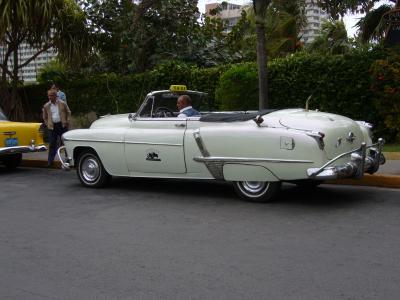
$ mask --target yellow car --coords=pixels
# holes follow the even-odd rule
[[[41,123],[34,123],[12,122],[8,120],[2,110],[0,108],[0,160],[7,168],[12,169],[16,168],[20,164],[22,157],[22,153],[36,152],[47,151],[47,148],[44,143],[43,137],[44,129]]]

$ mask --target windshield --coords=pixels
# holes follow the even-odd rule
[[[166,110],[171,111],[171,115],[176,116],[180,113],[177,108],[177,101],[178,97],[185,94],[190,96],[192,103],[193,108],[200,111],[209,110],[207,101],[206,100],[206,94],[198,92],[188,91],[177,93],[166,91],[158,93],[154,93],[151,97],[147,98],[139,113],[139,117],[160,117],[157,113],[161,110]]]
[[[1,108],[0,109],[0,121],[8,121],[8,120]]]

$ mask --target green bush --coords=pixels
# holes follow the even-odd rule
[[[68,104],[74,114],[85,114],[93,111],[100,115],[131,112],[136,111],[148,93],[155,90],[159,90],[168,89],[171,84],[183,84],[187,85],[188,89],[205,91],[209,94],[210,107],[215,107],[214,102],[215,87],[222,72],[226,68],[225,66],[206,69],[200,69],[183,64],[167,63],[150,72],[125,76],[121,76],[111,73],[78,78],[64,83],[63,90],[67,96]],[[47,101],[46,91],[50,87],[45,84],[39,84],[35,85],[25,86],[18,91],[26,103],[32,120],[36,120],[40,119],[41,108]]]
[[[385,135],[388,140],[393,141],[400,142],[400,57],[399,52],[394,51],[385,59],[376,60],[372,65],[371,70],[372,91],[375,95],[374,104],[378,115],[383,121],[384,126],[380,126],[381,131],[380,134]]]
[[[271,61],[268,65],[268,82],[269,108],[292,108],[305,107],[306,99],[312,94],[310,102],[310,108],[344,115],[357,120],[365,120],[377,125],[378,132],[383,132],[381,119],[376,112],[374,102],[377,95],[371,89],[372,82],[369,74],[371,65],[378,59],[386,57],[388,53],[383,49],[377,48],[372,51],[354,51],[345,55],[327,55],[304,53],[300,53],[284,58]],[[257,67],[255,63],[234,65],[221,76],[216,91],[216,101],[222,109],[237,110],[258,109],[258,82]]]
[[[233,65],[231,68],[221,75],[218,87],[216,89],[216,96],[217,102],[221,110],[256,110],[258,107],[258,75],[256,65],[252,63]]]
[[[330,56],[318,54],[300,53],[284,58],[271,61],[268,66],[269,108],[304,107],[306,99],[312,94],[310,108],[342,114],[357,120],[365,120],[377,125],[379,134],[386,134],[389,140],[398,134],[398,129],[387,131],[385,126],[399,123],[393,118],[383,123],[385,111],[379,108],[399,106],[392,98],[392,91],[398,97],[398,76],[388,76],[384,85],[377,85],[375,72],[381,72],[377,65],[371,69],[375,61],[386,61],[388,54],[385,49],[377,48],[369,51],[355,50],[345,55]],[[148,92],[156,90],[168,89],[171,84],[186,84],[189,89],[203,91],[209,93],[209,106],[220,110],[252,110],[258,108],[258,86],[257,67],[255,63],[247,63],[203,69],[176,62],[168,62],[147,73],[120,76],[112,73],[88,76],[75,77],[65,82],[64,87],[71,110],[76,115],[94,112],[98,115],[132,112],[136,111]],[[42,105],[47,101],[46,92],[48,87],[43,84],[23,87],[20,91],[35,121],[39,119]],[[395,60],[391,60],[385,70],[391,70],[392,74],[398,74],[398,64],[394,66]]]

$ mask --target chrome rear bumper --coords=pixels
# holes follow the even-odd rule
[[[307,169],[307,176],[311,179],[320,180],[324,180],[344,178],[362,178],[365,172],[371,174],[375,173],[379,168],[380,165],[385,163],[385,158],[382,153],[382,149],[384,144],[384,139],[380,138],[377,143],[367,147],[365,143],[362,143],[361,147],[357,149],[341,154],[328,162],[320,168],[311,168]],[[339,159],[350,154],[350,161],[341,166],[328,167],[333,163]],[[369,155],[366,155],[367,149],[371,149]]]
[[[40,152],[47,151],[47,147],[44,145],[34,146],[36,145],[32,145],[28,146],[21,146],[5,147],[1,147],[0,150],[0,154],[8,154],[21,153]]]

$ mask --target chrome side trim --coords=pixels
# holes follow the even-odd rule
[[[173,146],[183,146],[183,144],[162,143],[141,142],[127,142],[121,141],[103,140],[96,140],[78,139],[74,139],[64,138],[64,141],[74,141],[93,142],[99,142],[114,143],[118,143],[135,144],[154,145]]]
[[[200,162],[208,162],[210,161],[215,162],[234,163],[241,162],[239,163],[248,162],[261,162],[280,163],[314,163],[314,161],[308,160],[299,160],[283,159],[261,158],[249,158],[227,157],[195,157],[194,160]]]
[[[75,139],[67,138],[63,137],[63,140],[66,141],[75,141],[92,142],[100,142],[117,143],[124,143],[124,141],[120,141],[106,140],[93,140],[83,139],[79,139],[73,138]]]
[[[143,142],[124,142],[127,144],[132,144],[149,145],[154,145],[171,146],[183,146],[183,144],[179,144],[165,143],[159,143]]]
[[[196,129],[193,133],[193,135],[200,151],[204,158],[205,157],[209,157],[210,155],[207,149],[206,148],[204,143],[200,134],[200,129]]]

